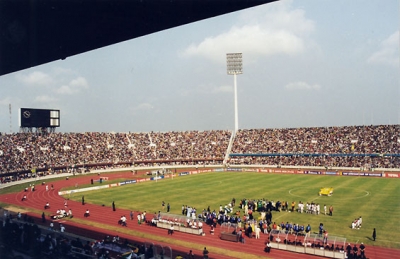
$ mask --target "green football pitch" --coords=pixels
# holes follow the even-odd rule
[[[376,228],[378,240],[374,245],[392,248],[400,248],[399,222],[400,214],[400,181],[396,179],[357,177],[351,176],[327,176],[278,174],[245,172],[211,172],[163,179],[156,181],[149,181],[96,191],[85,192],[85,202],[96,204],[111,204],[114,200],[118,207],[137,211],[158,212],[161,208],[162,201],[171,205],[171,214],[181,214],[182,205],[194,206],[198,212],[210,206],[210,209],[218,211],[220,205],[224,206],[234,198],[238,206],[240,199],[266,199],[275,201],[296,201],[296,209],[298,201],[320,203],[322,214],[318,215],[303,213],[273,212],[273,221],[277,223],[286,222],[296,223],[305,225],[310,224],[313,232],[318,231],[319,224],[323,223],[330,236],[345,237],[350,243],[363,242],[367,244],[374,243],[371,239],[373,228]],[[321,187],[334,187],[333,196],[319,196],[318,192]],[[351,222],[360,216],[364,219],[361,229],[351,229]],[[328,208],[332,205],[334,209],[333,216],[323,215],[323,207],[325,203]],[[79,201],[81,197],[81,192],[68,198]],[[234,211],[241,210],[236,205]],[[256,219],[259,212],[254,212]]]

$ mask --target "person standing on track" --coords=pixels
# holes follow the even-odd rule
[[[360,246],[360,257],[361,259],[365,259],[366,258],[365,255],[365,244],[364,246],[363,241]]]
[[[350,258],[352,249],[352,247],[350,243],[349,242],[346,248],[346,254],[347,258]]]
[[[324,234],[323,243],[326,244],[328,244],[328,231],[326,230],[325,229]]]
[[[115,204],[114,200],[112,203],[112,207],[113,211],[116,211]]]
[[[265,246],[265,252],[270,253],[271,249],[271,246],[270,241],[267,241],[266,245]]]
[[[173,235],[174,231],[174,226],[172,223],[170,227],[168,230],[168,235]]]
[[[209,257],[209,251],[205,248],[207,247],[204,247],[203,254],[203,259],[208,259]]]

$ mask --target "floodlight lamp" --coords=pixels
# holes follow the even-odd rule
[[[228,53],[227,56],[227,71],[228,75],[241,74],[243,73],[242,62],[242,53]]]

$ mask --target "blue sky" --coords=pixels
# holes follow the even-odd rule
[[[226,53],[243,52],[243,74],[237,77],[239,121],[239,129],[394,124],[400,124],[399,19],[399,2],[395,0],[338,0],[314,0],[288,1],[284,0],[170,29],[32,68],[9,74],[0,77],[0,132],[10,133],[9,103],[12,107],[11,120],[11,131],[19,131],[18,114],[19,108],[61,109],[61,126],[56,132],[86,132],[90,131],[109,132],[132,132],[234,129],[233,77],[226,74]]]

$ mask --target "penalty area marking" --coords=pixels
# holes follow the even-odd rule
[[[359,191],[364,192],[364,195],[357,197],[345,198],[341,198],[341,200],[352,200],[357,199],[364,198],[370,195],[370,192],[365,190],[361,190]],[[306,197],[298,195],[292,193],[292,191],[299,189],[302,189],[300,188],[293,188],[295,189],[291,189],[288,191],[291,196],[302,198],[306,198]],[[319,195],[318,198],[320,197]]]

